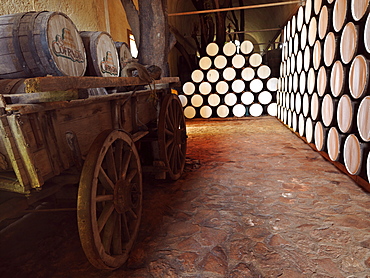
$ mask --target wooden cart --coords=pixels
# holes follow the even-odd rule
[[[153,173],[158,177],[166,177],[176,181],[184,170],[186,147],[186,127],[181,104],[177,96],[171,93],[171,87],[179,83],[178,78],[163,78],[142,89],[96,96],[86,96],[86,89],[91,88],[146,85],[138,77],[41,77],[17,81],[25,88],[23,94],[13,93],[11,88],[16,82],[7,82],[8,86],[1,86],[0,143],[0,197],[10,193],[16,196],[8,199],[0,198],[0,221],[10,217],[25,209],[34,202],[51,195],[68,183],[79,182],[77,201],[78,227],[82,246],[89,261],[96,267],[102,269],[114,269],[120,267],[127,259],[138,232],[142,210],[142,174],[143,170]]]

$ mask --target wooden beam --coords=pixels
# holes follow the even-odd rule
[[[281,28],[270,28],[268,29],[252,30],[246,31],[248,30],[244,31],[232,32],[227,32],[227,34],[232,34],[247,33],[263,32],[276,31],[280,31],[283,29]]]
[[[186,12],[174,13],[168,14],[168,16],[175,16],[192,15],[210,13],[221,12],[237,10],[255,9],[260,8],[272,7],[286,5],[296,4],[300,4],[305,1],[298,0],[300,1],[291,1],[279,2],[262,4],[246,6],[239,7],[225,8],[207,10]]]

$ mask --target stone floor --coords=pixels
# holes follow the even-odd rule
[[[364,191],[276,120],[270,117],[234,120],[193,120],[188,123],[188,159],[187,170],[181,179],[174,183],[146,182],[143,218],[136,246],[125,266],[112,272],[96,270],[86,261],[79,242],[74,212],[51,214],[32,214],[8,227],[0,232],[0,277],[153,277],[157,278],[176,277],[202,278],[277,277],[291,278],[310,277],[351,277],[361,278],[370,277],[370,195]]]

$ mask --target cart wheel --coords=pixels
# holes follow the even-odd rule
[[[185,119],[181,103],[177,96],[178,95],[170,94],[164,97],[161,107],[158,126],[158,141],[160,158],[163,160],[168,170],[169,178],[176,181],[181,175],[184,169],[186,154],[186,128]]]
[[[142,209],[142,174],[140,162],[137,150],[130,136],[123,131],[115,130],[106,130],[97,137],[90,148],[82,169],[78,194],[77,214],[80,239],[84,251],[91,264],[100,269],[115,269],[124,264],[136,238],[140,224]]]

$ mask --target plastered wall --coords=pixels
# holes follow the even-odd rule
[[[79,31],[105,31],[111,34],[114,40],[127,42],[128,39],[127,30],[131,29],[126,18],[126,15],[120,0],[27,0],[0,0],[0,15],[10,14],[31,11],[40,11],[44,10],[53,11],[57,11],[65,13],[74,23]]]

